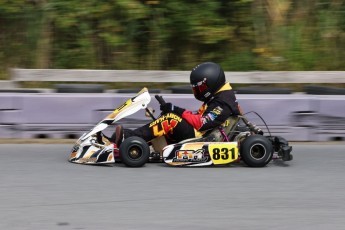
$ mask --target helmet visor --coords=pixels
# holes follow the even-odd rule
[[[207,91],[208,87],[207,86],[206,80],[208,79],[204,78],[204,80],[196,83],[197,84],[192,84],[192,87],[194,95],[198,97],[202,96],[205,91]]]

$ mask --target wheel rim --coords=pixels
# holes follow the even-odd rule
[[[257,144],[253,145],[250,149],[250,154],[252,158],[256,160],[260,160],[263,159],[266,153],[266,148],[261,144]]]
[[[143,154],[143,150],[139,147],[137,146],[133,146],[129,148],[129,157],[134,160],[136,160],[140,159]]]

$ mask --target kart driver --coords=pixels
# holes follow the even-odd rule
[[[206,62],[196,66],[191,72],[190,77],[190,82],[193,92],[195,98],[203,103],[197,112],[193,112],[169,103],[160,106],[162,113],[157,119],[143,126],[133,130],[128,129],[124,129],[121,125],[117,126],[114,133],[110,139],[113,142],[119,147],[123,140],[131,136],[139,136],[149,143],[153,139],[161,136],[165,136],[168,144],[176,143],[186,139],[197,137],[201,137],[204,133],[217,127],[224,123],[230,116],[236,116],[242,114],[239,107],[235,94],[230,84],[226,82],[225,75],[223,70],[220,65],[212,62]]]

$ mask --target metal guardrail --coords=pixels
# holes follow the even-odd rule
[[[10,70],[11,80],[14,82],[23,82],[27,81],[50,82],[159,82],[182,83],[188,83],[190,71],[176,71],[142,70],[105,70],[51,69],[26,69],[14,68]],[[294,83],[298,84],[303,83],[345,83],[345,71],[249,71],[247,72],[225,72],[227,80],[232,83],[253,84],[278,83]]]
[[[15,83],[13,81],[5,80],[0,80],[0,89],[4,89],[13,88],[15,87]]]

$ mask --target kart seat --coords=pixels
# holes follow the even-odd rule
[[[199,142],[220,142],[224,141],[224,133],[230,140],[232,135],[234,135],[234,131],[236,128],[237,124],[240,119],[240,116],[230,116],[224,123],[218,127],[206,132],[202,137],[199,137],[187,139],[180,142],[179,143]]]

